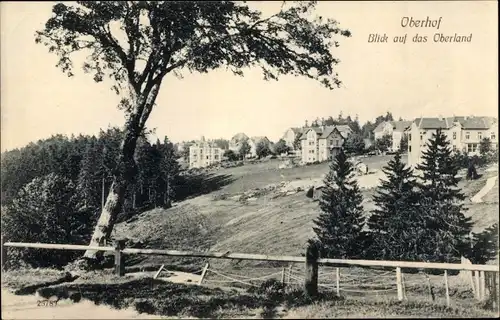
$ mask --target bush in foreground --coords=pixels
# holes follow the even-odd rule
[[[139,312],[166,316],[212,318],[231,318],[244,316],[248,318],[253,314],[266,318],[273,318],[278,317],[278,310],[285,312],[287,317],[300,318],[322,318],[343,317],[355,315],[376,317],[399,316],[438,316],[442,317],[457,316],[477,317],[491,316],[489,312],[478,308],[447,308],[446,306],[428,302],[410,301],[383,301],[366,298],[360,299],[355,298],[349,299],[338,298],[332,291],[322,292],[315,300],[303,294],[302,290],[284,290],[279,282],[275,280],[267,281],[261,285],[246,292],[238,292],[234,290],[225,290],[200,286],[176,284],[150,278],[130,281],[124,283],[104,284],[67,284],[55,286],[39,291],[42,297],[59,296],[67,296],[76,291],[81,292],[81,298],[90,300],[98,304],[105,304],[119,309],[133,307]],[[304,312],[313,313],[308,316],[298,316]]]
[[[42,177],[36,178],[21,189],[17,197],[2,215],[2,234],[8,241],[21,242],[61,243],[68,244],[83,244],[88,243],[93,224],[92,213],[79,206],[81,202],[77,195],[75,185],[69,179],[52,174]],[[34,249],[28,248],[17,248],[9,251],[7,263],[8,268],[19,266],[19,260],[33,267],[61,267],[82,254],[78,251]]]

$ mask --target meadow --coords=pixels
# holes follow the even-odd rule
[[[420,274],[406,275],[408,301],[397,301],[394,290],[395,276],[391,273],[382,276],[376,271],[361,269],[342,269],[342,298],[334,297],[331,290],[324,289],[323,298],[311,305],[300,296],[300,281],[289,281],[289,286],[277,297],[273,290],[255,293],[255,288],[231,283],[209,272],[204,286],[194,286],[190,283],[180,284],[151,279],[155,269],[164,264],[168,270],[198,273],[207,260],[196,258],[191,259],[133,255],[127,256],[126,265],[129,272],[143,272],[144,278],[136,278],[131,273],[120,279],[112,275],[90,274],[70,284],[57,285],[58,290],[78,287],[85,299],[119,308],[132,307],[141,312],[181,317],[279,317],[283,318],[366,317],[490,317],[495,315],[483,309],[474,299],[468,282],[458,275],[450,276],[452,304],[450,308],[445,307],[443,276],[432,276],[427,280]],[[305,196],[305,191],[309,185],[318,183],[328,170],[328,164],[324,163],[278,170],[279,160],[269,160],[264,162],[220,170],[207,174],[196,188],[202,191],[199,195],[174,204],[170,209],[154,209],[117,224],[112,236],[127,239],[127,245],[132,247],[248,253],[302,256],[305,252],[307,239],[313,236],[313,220],[319,212],[318,203]],[[498,220],[498,180],[492,190],[483,198],[483,203],[473,203],[469,200],[484,186],[486,179],[498,173],[482,171],[480,179],[472,181],[461,180],[460,186],[466,195],[467,215],[473,217],[476,232]],[[282,263],[266,263],[211,259],[209,268],[220,273],[231,274],[238,279],[277,275],[268,279],[280,280],[279,271],[290,266]],[[9,287],[18,288],[37,280],[26,280],[26,272],[18,271],[2,275],[2,281]],[[371,169],[380,170],[391,156],[375,156],[361,160]],[[363,206],[367,215],[373,208],[373,187],[362,188],[364,200]],[[320,282],[326,286],[336,281],[328,275],[332,270],[320,267]],[[433,284],[435,296],[435,302],[429,296],[426,280]],[[294,265],[294,270],[298,278],[302,271],[302,265]],[[375,286],[392,288],[382,295]],[[48,271],[48,277],[61,274],[57,271]],[[368,178],[378,180],[380,171]],[[360,177],[361,182],[369,176]]]

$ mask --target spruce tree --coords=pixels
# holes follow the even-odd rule
[[[371,233],[372,242],[370,250],[373,257],[388,260],[418,260],[418,253],[415,249],[416,232],[423,227],[419,217],[414,208],[418,200],[415,193],[416,183],[412,169],[406,166],[401,160],[401,155],[399,151],[395,155],[382,170],[386,174],[386,179],[381,179],[379,185],[373,198],[376,208],[372,213],[368,221],[368,225]]]
[[[333,160],[330,165],[330,170],[324,180],[325,187],[322,195],[320,199],[320,204],[321,212],[318,218],[314,220],[315,226],[313,229],[317,236],[317,240],[310,240],[310,243],[318,242],[320,246],[322,256],[337,258],[353,258],[361,256],[364,248],[364,220],[362,202],[362,195],[356,180],[353,176],[354,170],[353,164],[349,162],[343,150],[341,150]]]
[[[176,184],[180,169],[175,152],[173,144],[165,137],[162,145],[158,140],[157,144],[159,147],[161,157],[160,164],[159,162],[160,168],[159,173],[161,174],[160,181],[161,181],[160,192],[162,196],[160,200],[160,204],[165,208],[170,208],[172,200],[175,196],[175,190]]]
[[[103,172],[102,163],[102,146],[99,145],[97,140],[94,136],[88,143],[81,163],[81,167],[78,178],[77,189],[81,196],[83,206],[89,210],[96,213],[101,206],[101,201],[102,185],[101,181]]]
[[[423,152],[423,162],[415,167],[422,173],[422,178],[419,184],[419,209],[425,221],[425,229],[426,233],[421,242],[424,247],[426,260],[438,262],[449,262],[458,261],[468,250],[468,236],[472,227],[471,219],[465,217],[464,213],[466,209],[463,205],[464,195],[458,187],[457,173],[459,168],[453,160],[450,144],[442,130],[438,129],[427,144],[427,148]]]
[[[490,260],[492,260],[496,258],[498,254],[498,223],[494,223],[494,224],[479,233],[472,233],[473,236],[471,240],[472,240],[471,247],[467,256],[473,264],[484,264]]]

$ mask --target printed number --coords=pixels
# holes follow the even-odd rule
[[[47,299],[43,300],[37,300],[37,306],[40,307],[44,307],[48,306],[52,307],[57,306],[57,300],[50,300]]]

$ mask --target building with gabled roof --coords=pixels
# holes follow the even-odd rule
[[[206,141],[204,137],[199,140],[189,147],[189,168],[200,168],[207,167],[214,164],[222,161],[222,157],[224,151],[220,148],[214,143],[210,141]]]
[[[285,142],[285,143],[290,149],[295,150],[294,142],[296,141],[297,137],[301,136],[305,128],[293,127],[292,127],[285,131],[285,132],[282,138]]]
[[[250,146],[250,154],[248,154],[252,157],[256,157],[257,155],[257,151],[256,151],[258,143],[263,143],[267,145],[271,151],[271,143],[269,139],[265,136],[254,136],[256,137],[251,137],[248,141],[248,142]]]
[[[482,139],[489,138],[495,148],[498,144],[498,119],[493,117],[475,116],[454,116],[452,117],[424,117],[416,118],[405,132],[408,134],[408,164],[414,167],[422,161],[422,156],[427,147],[427,142],[438,129],[442,129],[450,142],[451,147],[453,151],[460,151],[472,155],[479,155],[479,145]]]
[[[384,121],[379,124],[373,131],[374,139],[376,140],[381,138],[386,135],[390,135],[392,138],[392,142],[391,151],[396,151],[400,149],[400,143],[403,136],[407,128],[411,125],[412,121]]]
[[[338,153],[344,142],[352,131],[348,126],[322,126],[320,127],[315,127],[305,128],[300,138],[301,144],[301,157],[303,163],[321,162],[330,160]]]

